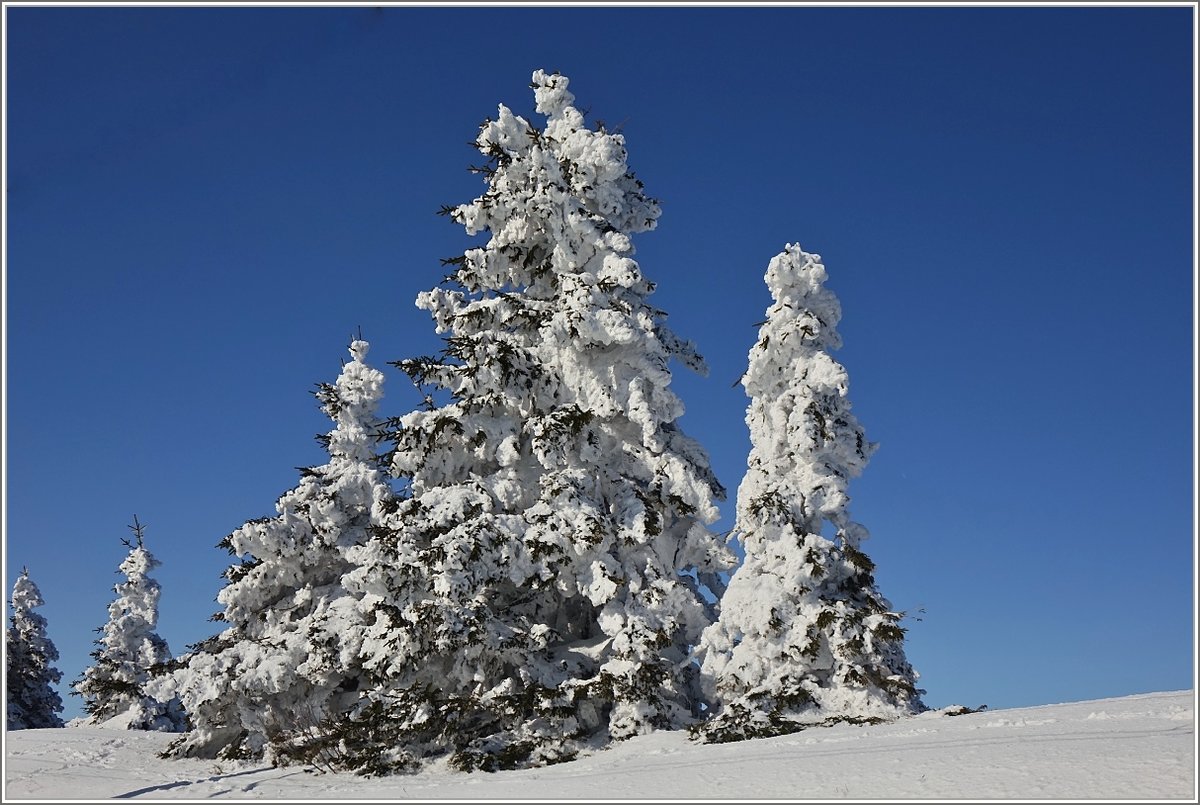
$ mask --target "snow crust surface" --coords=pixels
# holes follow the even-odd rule
[[[885,725],[817,727],[782,737],[709,745],[693,744],[681,730],[636,737],[569,763],[516,771],[461,773],[437,765],[414,775],[369,779],[347,774],[316,774],[297,767],[273,768],[265,764],[157,759],[171,735],[91,727],[15,731],[5,734],[5,799],[202,798],[306,800],[420,799],[517,800],[792,799],[796,800],[867,799],[1196,799],[1194,690],[976,713],[952,718],[933,711]]]

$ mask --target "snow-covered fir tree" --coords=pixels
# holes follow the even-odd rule
[[[48,636],[46,619],[32,610],[43,605],[44,601],[37,586],[30,578],[26,567],[15,582],[11,603],[10,623],[6,636],[6,671],[5,684],[7,708],[7,730],[62,727],[63,702],[59,694],[52,686],[61,680],[62,673],[52,664],[60,658],[57,649]]]
[[[773,298],[742,382],[751,401],[746,416],[752,444],[747,471],[738,491],[735,529],[746,555],[721,602],[719,622],[706,629],[702,643],[704,679],[716,704],[714,715],[697,731],[703,740],[717,742],[792,732],[811,724],[889,720],[922,710],[916,674],[904,655],[902,617],[877,590],[872,563],[861,547],[869,532],[849,517],[847,483],[860,474],[875,448],[850,410],[847,372],[828,352],[842,346],[836,327],[842,314],[837,297],[824,285],[828,274],[818,257],[790,244],[769,263],[765,279]]]
[[[284,754],[297,732],[338,713],[358,697],[355,664],[362,632],[357,600],[341,583],[351,565],[347,554],[365,542],[394,496],[377,454],[379,427],[376,410],[383,391],[384,374],[364,363],[370,345],[360,338],[350,344],[351,357],[334,384],[319,384],[315,396],[337,427],[319,438],[331,458],[327,464],[302,470],[301,483],[278,499],[276,517],[251,520],[221,541],[220,546],[242,559],[226,571],[227,584],[217,597],[225,609],[213,618],[226,624],[223,632],[196,646],[154,690],[159,697],[180,696],[194,728],[168,749],[170,755],[233,758],[262,756],[272,741]]]
[[[161,586],[148,573],[161,564],[144,545],[144,526],[135,518],[131,527],[136,541],[122,540],[131,550],[119,567],[126,580],[114,586],[117,597],[109,606],[109,621],[98,630],[101,635],[95,642],[96,648],[91,654],[94,662],[73,685],[73,694],[83,697],[88,722],[94,724],[117,720],[128,729],[180,732],[187,728],[186,717],[177,699],[161,702],[147,695],[143,690],[152,673],[163,671],[172,657],[168,645],[156,632]]]
[[[488,189],[472,202],[443,210],[471,234],[488,233],[487,243],[446,261],[454,270],[443,286],[418,295],[418,306],[431,312],[446,345],[443,355],[397,362],[428,395],[426,408],[399,418],[392,469],[412,483],[392,520],[392,528],[354,575],[375,610],[363,663],[377,675],[377,688],[355,718],[386,747],[361,763],[370,769],[399,768],[447,751],[457,767],[490,769],[568,760],[583,748],[689,722],[701,706],[691,650],[712,618],[703,588],[714,598],[733,557],[707,526],[719,516],[713,500],[724,496],[703,449],[676,426],[684,407],[670,388],[672,357],[696,371],[707,371],[691,345],[675,336],[648,299],[654,288],[633,257],[632,235],[653,229],[661,211],[628,168],[623,135],[587,127],[563,76],[536,71],[531,86],[545,125],[539,128],[502,105],[476,136]]]

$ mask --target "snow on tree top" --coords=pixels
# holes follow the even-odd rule
[[[119,567],[120,572],[130,578],[139,578],[143,577],[154,568],[161,566],[161,562],[154,557],[147,549],[139,545],[131,550],[126,558]]]
[[[782,252],[771,260],[765,275],[765,280],[775,302],[767,311],[769,317],[785,309],[805,312],[802,316],[784,318],[785,323],[799,331],[803,342],[818,349],[836,349],[842,347],[842,341],[835,328],[841,317],[841,307],[836,295],[823,286],[828,277],[819,255],[805,252],[798,244],[789,243]]]
[[[15,582],[12,597],[12,604],[14,609],[27,610],[41,606],[45,603],[36,584],[30,579],[27,568],[23,568],[22,573]]]
[[[370,434],[374,428],[378,404],[383,395],[384,374],[363,361],[370,348],[369,342],[356,338],[348,348],[354,360],[345,366],[331,389],[327,389],[319,395],[325,412],[338,424],[328,435],[330,456],[358,461],[366,460],[371,453],[373,443]]]
[[[563,114],[566,110],[572,108],[575,97],[568,89],[569,79],[565,76],[556,73],[548,74],[543,70],[539,69],[532,74],[532,86],[535,91],[536,110],[552,119]]]

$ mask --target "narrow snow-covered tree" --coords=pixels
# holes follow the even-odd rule
[[[227,584],[217,597],[225,609],[213,618],[227,625],[223,632],[196,646],[156,688],[158,697],[179,695],[191,719],[193,730],[167,749],[167,755],[234,758],[261,757],[273,739],[285,753],[294,731],[337,714],[358,696],[355,663],[362,632],[357,600],[341,583],[351,566],[347,553],[367,542],[384,509],[390,506],[392,492],[376,452],[379,430],[376,414],[384,379],[382,373],[364,363],[370,344],[360,339],[350,344],[351,359],[334,384],[320,384],[314,394],[337,427],[319,439],[330,455],[328,464],[302,470],[301,483],[278,499],[276,517],[251,520],[219,543],[241,560],[226,571]]]
[[[733,557],[707,526],[719,516],[712,500],[724,496],[701,447],[675,424],[684,408],[670,388],[672,358],[699,372],[705,367],[691,345],[674,336],[648,298],[654,288],[635,260],[631,235],[653,229],[661,211],[627,167],[623,135],[587,128],[562,75],[533,74],[536,109],[548,119],[540,129],[501,104],[497,119],[483,123],[477,138],[488,189],[472,202],[443,210],[471,234],[488,233],[487,243],[446,261],[454,270],[443,286],[419,295],[417,304],[432,314],[446,345],[443,355],[397,362],[428,395],[426,408],[399,418],[393,472],[411,480],[411,497],[401,503],[373,571],[365,563],[361,582],[379,602],[366,664],[380,674],[382,695],[372,697],[376,725],[385,725],[397,765],[449,750],[457,767],[489,769],[567,760],[584,747],[689,722],[698,707],[698,686],[688,654],[711,619],[703,587],[714,597]]]
[[[152,674],[163,670],[172,657],[168,645],[156,632],[161,586],[148,573],[161,564],[144,545],[144,526],[135,518],[131,527],[136,541],[121,540],[131,550],[119,567],[126,580],[114,586],[117,597],[109,606],[109,621],[97,630],[101,635],[95,642],[96,648],[91,654],[94,662],[73,685],[73,694],[83,697],[89,724],[97,724],[119,718],[122,725],[129,729],[181,732],[187,728],[186,717],[177,699],[161,702],[147,695],[144,689]]]
[[[11,603],[10,625],[6,635],[6,670],[5,685],[7,709],[7,730],[63,727],[61,715],[63,705],[60,695],[52,686],[61,680],[62,673],[52,664],[60,658],[57,649],[48,636],[46,619],[32,610],[43,605],[44,601],[37,586],[30,578],[26,567],[15,582]]]
[[[751,401],[746,416],[752,445],[746,474],[738,490],[735,531],[745,548],[745,562],[735,573],[721,602],[719,622],[706,629],[702,643],[704,679],[716,704],[714,715],[697,731],[704,741],[717,742],[792,732],[814,724],[889,720],[922,710],[916,674],[904,655],[902,617],[877,590],[873,564],[860,547],[869,532],[850,518],[847,482],[860,474],[875,448],[850,410],[847,372],[828,352],[842,345],[836,328],[842,313],[836,296],[824,286],[828,274],[818,257],[790,244],[769,263],[765,279],[773,298],[742,382]]]

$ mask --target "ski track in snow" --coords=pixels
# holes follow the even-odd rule
[[[691,743],[683,732],[665,732],[636,738],[565,764],[510,772],[464,774],[436,765],[416,775],[369,779],[347,774],[318,774],[299,767],[273,768],[261,764],[159,759],[157,755],[173,735],[83,727],[9,732],[5,737],[5,800],[16,799],[418,799],[519,800],[931,798],[977,799],[1018,798],[1178,799],[1195,801],[1194,692],[1182,691],[946,717],[931,713],[885,725],[815,728],[775,738],[708,746]]]

